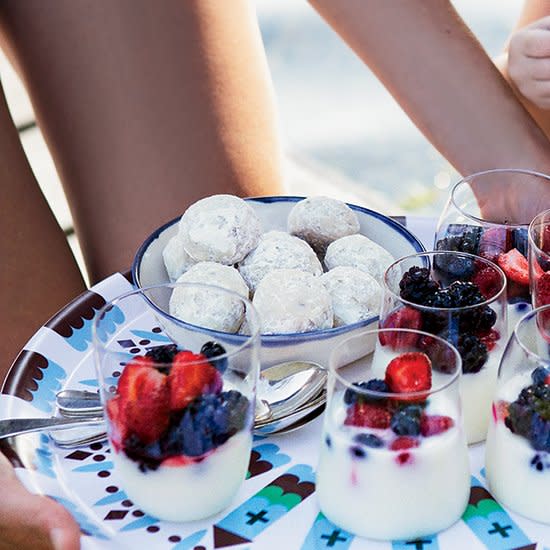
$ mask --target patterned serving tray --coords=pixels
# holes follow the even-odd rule
[[[418,540],[378,542],[356,537],[336,527],[321,514],[315,495],[315,471],[322,419],[319,417],[298,431],[275,437],[255,438],[247,478],[230,507],[223,512],[207,520],[189,523],[168,523],[144,514],[126,495],[111,461],[108,445],[99,443],[73,450],[60,449],[54,445],[46,434],[28,434],[3,443],[0,447],[15,465],[18,476],[31,491],[50,496],[65,506],[81,525],[83,549],[147,548],[152,549],[199,550],[219,548],[252,549],[369,549],[456,550],[489,548],[498,550],[523,549],[550,550],[550,528],[527,520],[502,508],[485,488],[483,470],[483,444],[471,447],[472,485],[470,502],[461,520],[446,531]],[[48,416],[53,412],[56,392],[65,387],[93,390],[97,388],[91,346],[91,321],[103,304],[118,295],[131,289],[132,285],[123,275],[115,274],[86,292],[66,307],[34,335],[17,359],[0,395],[0,417],[31,416]],[[145,315],[130,327],[129,332],[121,342],[121,360],[167,340],[153,318]],[[111,312],[113,327],[123,321],[125,312],[115,308]]]

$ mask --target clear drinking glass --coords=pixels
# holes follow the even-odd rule
[[[500,364],[497,388],[493,404],[493,413],[486,444],[486,473],[491,492],[500,502],[512,510],[530,519],[550,524],[550,507],[549,503],[550,487],[550,304],[527,313],[518,323],[508,343]]]
[[[534,307],[550,304],[550,210],[545,210],[536,216],[532,221],[529,227],[528,233],[529,237],[529,260],[532,302]]]
[[[503,268],[508,280],[509,324],[511,332],[518,319],[529,310],[531,301],[529,284],[528,247],[528,227],[532,219],[541,209],[535,206],[543,188],[547,188],[550,183],[550,176],[529,170],[517,169],[496,169],[473,174],[464,178],[453,187],[446,205],[439,219],[434,244],[434,250],[454,250],[475,254],[497,263]],[[530,196],[522,212],[514,216],[521,196]],[[492,213],[496,211],[508,213],[503,216]]]
[[[408,328],[425,331],[449,341],[457,348],[462,360],[462,376],[460,382],[465,427],[468,443],[476,443],[485,439],[490,413],[492,396],[496,382],[498,365],[508,333],[506,298],[506,279],[501,269],[491,261],[469,254],[454,252],[426,252],[412,255],[399,259],[387,269],[384,277],[383,300],[380,315],[380,328]],[[422,339],[419,345],[430,349],[430,339]],[[432,358],[434,351],[427,351]]]
[[[365,537],[384,540],[411,539],[435,533],[448,527],[460,518],[467,504],[470,487],[470,478],[466,439],[462,425],[459,389],[461,359],[455,348],[440,338],[418,331],[402,329],[382,329],[363,332],[347,339],[334,349],[330,356],[326,406],[316,484],[316,491],[322,512],[328,519],[347,531]],[[424,338],[429,338],[436,353],[429,357],[426,349],[418,344]],[[372,354],[374,340],[377,346]]]
[[[94,321],[94,345],[101,398],[104,407],[115,472],[128,496],[148,514],[167,521],[187,521],[205,518],[220,511],[230,503],[245,477],[251,448],[256,384],[260,366],[259,353],[260,346],[258,317],[251,303],[237,294],[221,288],[202,284],[174,283],[139,289],[120,296],[103,307]],[[199,327],[174,318],[167,313],[168,300],[176,289],[187,300],[206,298],[227,307],[234,308],[248,323],[251,335],[246,338]]]

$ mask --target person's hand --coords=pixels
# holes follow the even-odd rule
[[[514,177],[512,182],[503,175],[497,174],[491,177],[484,177],[477,181],[473,178],[471,185],[474,192],[483,218],[498,223],[527,224],[539,213],[550,208],[550,180],[532,177],[526,175],[519,179]]]
[[[13,469],[0,451],[0,485],[2,492],[0,499],[0,550],[78,550],[80,546],[80,530],[72,516],[64,507],[47,497],[33,495],[27,491],[17,478]]]
[[[538,20],[532,24],[516,31],[510,39],[508,51],[508,75],[521,94],[541,109],[550,109],[550,16]]]

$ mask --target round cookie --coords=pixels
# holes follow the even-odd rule
[[[162,254],[165,267],[170,280],[172,282],[176,281],[179,277],[191,267],[197,263],[185,250],[182,242],[177,235],[170,239],[163,250]]]
[[[262,334],[299,333],[323,329],[331,328],[333,321],[333,313],[330,295],[321,282],[319,277],[314,276],[307,272],[295,269],[280,269],[272,271],[265,276],[257,287],[253,300],[260,318]]]
[[[288,216],[287,225],[289,233],[293,234],[309,243],[312,248],[320,255],[324,254],[328,245],[332,242],[342,237],[358,233],[360,228],[359,221],[354,211],[343,202],[339,200],[323,196],[314,196],[305,199],[295,204]]]
[[[236,297],[229,296],[216,291],[217,289],[176,287],[173,291],[169,303],[169,311],[171,315],[191,324],[225,332],[234,333],[238,331],[245,317],[245,310],[243,302]],[[199,262],[193,266],[179,277],[177,282],[200,283],[224,288],[247,298],[249,291],[247,285],[235,268],[212,262]]]
[[[354,267],[339,266],[322,275],[320,279],[331,296],[334,315],[334,326],[336,327],[354,323],[368,319],[378,315],[380,311],[382,291],[380,284],[369,274]]]
[[[318,277],[323,271],[321,263],[312,249],[305,241],[281,231],[270,231],[261,236],[258,246],[247,255],[238,265],[238,270],[253,293],[262,279],[270,272],[276,269],[300,269]]]
[[[197,261],[210,261],[231,265],[242,260],[251,250],[257,246],[262,231],[260,220],[252,208],[244,200],[233,195],[214,195],[198,201],[189,207],[182,216],[179,225],[179,236],[187,253]]]
[[[382,247],[365,236],[360,234],[340,238],[329,245],[326,252],[324,260],[326,267],[329,271],[338,266],[346,266],[355,267],[367,273],[373,277],[382,285],[384,271],[395,261],[390,253]]]

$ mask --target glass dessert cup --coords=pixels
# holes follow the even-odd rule
[[[415,254],[399,259],[387,269],[384,279],[383,300],[380,316],[380,328],[407,328],[424,331],[439,336],[453,344],[461,355],[463,375],[460,380],[465,430],[469,444],[483,441],[486,436],[499,361],[508,335],[506,296],[506,277],[500,268],[488,260],[466,253],[438,251]],[[434,352],[430,350],[430,340],[423,338],[419,343],[432,358]]]
[[[532,221],[529,227],[528,233],[529,251],[529,260],[531,291],[533,307],[539,307],[545,305],[550,304],[550,210],[545,210],[536,216]]]
[[[448,527],[460,518],[467,505],[470,487],[470,476],[466,440],[462,425],[458,382],[461,369],[461,359],[455,348],[442,339],[417,331],[401,329],[383,330],[363,332],[344,341],[333,350],[329,364],[328,391],[316,484],[316,491],[322,512],[333,523],[356,535],[382,540],[410,539],[435,533]],[[430,338],[440,352],[431,360],[417,344],[422,337]],[[371,353],[374,339],[376,343],[375,352]]]
[[[93,338],[101,401],[104,406],[107,429],[115,470],[126,493],[143,511],[156,518],[171,521],[189,521],[207,518],[228,506],[245,478],[251,450],[256,386],[260,365],[259,321],[252,304],[237,294],[218,287],[198,284],[174,283],[139,289],[116,298],[102,308],[94,321]],[[175,289],[187,292],[186,297],[192,300],[194,294],[207,292],[209,296],[217,295],[241,309],[252,334],[244,341],[235,344],[230,335],[183,322],[167,315],[160,305]],[[151,341],[146,353],[138,355],[139,348],[129,349],[129,342],[149,337]]]
[[[505,211],[511,212],[517,200],[518,193],[526,194],[533,197],[538,197],[537,189],[550,183],[550,176],[529,170],[515,169],[496,169],[473,174],[464,178],[453,187],[446,205],[439,219],[434,244],[434,250],[454,250],[475,254],[497,263],[505,272],[508,284],[507,296],[509,307],[509,329],[511,333],[518,319],[530,309],[531,300],[529,282],[528,245],[528,226],[538,210],[522,212],[522,218],[491,217],[491,204],[497,204]]]
[[[497,388],[493,405],[493,413],[487,437],[485,462],[487,479],[491,491],[497,500],[515,512],[532,520],[550,524],[550,508],[549,504],[550,486],[550,304],[529,312],[519,321],[508,343],[500,364]]]

